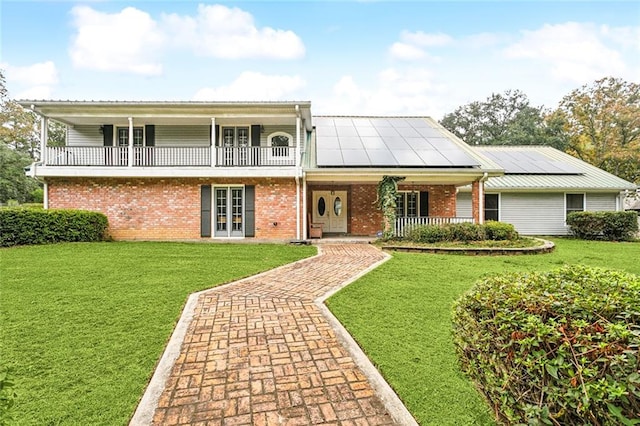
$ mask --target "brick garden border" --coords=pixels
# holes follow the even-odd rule
[[[555,245],[553,242],[539,238],[532,238],[543,243],[542,245],[533,247],[511,248],[489,247],[475,247],[471,248],[463,247],[440,247],[426,246],[422,247],[418,246],[383,245],[381,249],[386,250],[404,252],[417,252],[428,253],[449,254],[468,255],[477,256],[482,255],[486,256],[505,255],[526,255],[552,253],[555,249]]]

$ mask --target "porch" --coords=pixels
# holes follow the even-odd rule
[[[394,228],[394,237],[402,238],[406,236],[407,231],[414,226],[425,225],[443,225],[461,223],[475,223],[474,219],[471,217],[397,217]]]
[[[235,147],[197,146],[76,146],[51,147],[47,146],[43,160],[44,166],[84,166],[117,167],[266,167],[295,166],[295,148],[286,146],[257,146]]]

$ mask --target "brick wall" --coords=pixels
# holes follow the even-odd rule
[[[315,185],[309,187],[307,201],[311,212],[313,208],[312,190],[346,190],[348,198],[348,212],[350,220],[348,224],[348,233],[359,236],[374,236],[382,230],[383,215],[376,205],[377,195],[377,185],[373,184],[369,185]],[[456,189],[454,185],[399,185],[399,190],[410,191],[429,191],[429,216],[456,217]]]
[[[483,185],[483,189],[485,184],[478,181],[472,182],[472,215],[475,223],[483,223],[480,216],[483,216],[483,212],[480,211],[480,185]]]
[[[241,181],[226,179],[174,179],[170,178],[150,179],[108,178],[51,178],[47,180],[48,190],[49,208],[69,208],[99,211],[107,215],[111,237],[117,239],[191,239],[200,238],[200,187],[205,184],[218,185],[236,184],[255,185],[256,231],[256,238],[291,239],[296,237],[295,194],[295,181],[291,179],[245,179]]]

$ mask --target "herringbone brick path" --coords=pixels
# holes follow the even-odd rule
[[[394,423],[382,402],[375,394],[369,382],[337,338],[333,329],[314,303],[316,299],[383,259],[384,254],[374,247],[362,244],[324,245],[320,256],[295,263],[244,281],[208,291],[200,295],[194,318],[188,329],[180,353],[158,403],[152,423],[157,425],[386,425]]]

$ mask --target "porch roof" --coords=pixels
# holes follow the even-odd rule
[[[308,101],[248,102],[237,102],[229,101],[219,102],[197,101],[85,101],[63,100],[19,100],[19,104],[44,116],[68,125],[94,124],[104,122],[113,122],[131,117],[150,124],[210,124],[213,117],[217,119],[249,119],[261,124],[281,123],[283,119],[294,119],[299,113],[309,132],[312,128],[310,108],[312,103]]]

